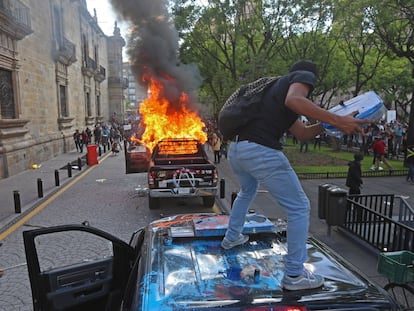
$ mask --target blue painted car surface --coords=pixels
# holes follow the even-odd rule
[[[34,310],[121,310],[126,311],[213,310],[276,311],[337,310],[399,310],[397,305],[387,292],[368,279],[327,246],[311,237],[307,241],[308,258],[306,265],[309,270],[324,276],[325,282],[321,288],[301,291],[289,291],[281,289],[284,267],[284,257],[287,251],[286,237],[286,224],[283,220],[271,221],[260,214],[248,214],[243,233],[249,235],[249,242],[229,250],[220,247],[227,225],[229,216],[212,214],[183,214],[156,220],[133,234],[129,244],[98,229],[82,225],[71,225],[31,230],[23,232],[29,275],[32,289]],[[93,260],[83,261],[77,264],[44,270],[40,268],[35,240],[42,235],[64,233],[59,242],[72,235],[68,231],[81,231],[109,241],[112,245],[112,255]],[[40,246],[47,245],[44,241]]]
[[[220,308],[220,310],[260,310],[275,310],[276,306],[284,310],[296,310],[291,307],[301,307],[297,310],[323,310],[329,309],[348,310],[394,310],[398,309],[388,294],[365,278],[325,245],[311,238],[307,241],[308,259],[306,265],[308,269],[325,277],[324,287],[318,289],[301,291],[286,291],[281,288],[281,281],[283,277],[284,257],[287,251],[285,235],[286,224],[281,221],[276,225],[262,215],[250,214],[247,218],[244,229],[244,234],[249,234],[249,242],[229,250],[224,250],[220,246],[228,221],[228,215],[180,215],[153,222],[145,231],[145,239],[140,267],[137,272],[137,276],[134,299],[129,310],[191,310]]]

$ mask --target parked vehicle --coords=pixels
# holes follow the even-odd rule
[[[151,158],[151,152],[148,147],[142,144],[139,144],[135,142],[125,140],[124,143],[125,165],[126,170],[126,174],[147,172],[149,163]]]
[[[243,233],[249,235],[249,242],[229,250],[219,247],[229,220],[227,215],[207,214],[183,214],[160,219],[135,232],[128,244],[98,229],[83,225],[71,225],[37,229],[23,232],[27,262],[33,297],[34,311],[47,310],[121,310],[125,311],[188,310],[257,310],[264,311],[277,310],[281,311],[294,310],[399,310],[398,306],[387,292],[372,282],[326,245],[311,237],[307,244],[308,255],[307,268],[325,277],[323,288],[298,291],[288,291],[281,288],[284,260],[287,248],[285,236],[286,223],[282,221],[272,222],[261,214],[248,214]],[[106,256],[104,251],[95,254],[95,258],[82,258],[83,251],[74,250],[75,256],[80,257],[79,262],[55,268],[49,266],[58,264],[60,256],[63,261],[69,254],[48,253],[52,258],[45,256],[51,246],[62,243],[80,246],[94,238],[98,239],[107,251],[109,241],[111,254]],[[76,243],[74,233],[84,233],[93,237],[82,238],[83,243]]]
[[[150,209],[159,208],[160,198],[179,198],[202,197],[204,207],[212,207],[214,204],[218,186],[218,174],[216,166],[209,160],[202,143],[195,139],[173,138],[160,140],[155,147],[150,157],[148,157],[148,151],[142,146],[138,149],[127,152],[125,157],[126,161],[127,173],[138,172],[148,172],[148,186],[149,190],[148,197]]]

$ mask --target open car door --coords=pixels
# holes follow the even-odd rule
[[[144,145],[124,140],[124,150],[125,160],[126,174],[147,172],[148,170],[149,164],[151,160],[151,156],[152,154],[148,147]]]
[[[135,249],[123,241],[101,230],[84,225],[64,225],[60,226],[23,231],[23,236],[28,270],[31,286],[34,311],[41,311],[60,310],[64,311],[75,310],[119,310],[124,292],[135,258]]]

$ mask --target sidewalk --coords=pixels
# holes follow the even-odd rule
[[[28,213],[72,180],[78,175],[84,171],[91,168],[86,163],[86,152],[80,153],[76,151],[72,151],[58,156],[42,163],[37,164],[39,167],[35,169],[30,168],[16,175],[6,178],[0,180],[0,234],[12,225],[19,219]],[[101,156],[98,155],[98,161],[108,153],[104,154],[101,148]],[[68,168],[69,162],[71,167],[71,178]],[[80,171],[78,165],[80,158],[81,167]],[[19,202],[21,213],[16,213],[19,209]],[[38,196],[43,192],[43,197]]]

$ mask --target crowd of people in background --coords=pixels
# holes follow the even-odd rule
[[[388,159],[399,159],[403,160],[407,158],[407,151],[414,146],[407,146],[407,133],[408,125],[397,121],[388,122],[382,121],[375,124],[372,124],[364,128],[362,132],[357,135],[348,136],[344,134],[338,143],[349,151],[356,150],[364,156],[372,156],[372,163],[371,170],[384,170],[381,165],[385,165],[391,173],[393,168]],[[208,142],[215,154],[214,161],[219,164],[221,156],[227,157],[227,148],[229,142],[223,141],[219,132],[214,125],[214,122],[210,122],[207,127],[207,131],[209,139]],[[327,134],[323,133],[315,137],[312,142],[300,142],[300,152],[308,152],[308,144],[313,143],[313,149],[320,149],[322,143],[330,145],[331,141]],[[286,144],[286,137],[290,135],[286,132],[283,137],[282,146]],[[406,165],[407,167],[414,160],[414,156],[412,154]],[[293,145],[299,143],[293,136],[292,138]],[[414,167],[412,173],[414,176]],[[216,143],[219,142],[220,146]]]
[[[122,150],[123,131],[123,127],[117,124],[112,122],[111,124],[96,124],[93,130],[88,127],[81,131],[78,128],[73,135],[73,137],[76,149],[78,152],[83,153],[85,148],[90,144],[95,144],[103,147],[109,150],[112,150],[113,154],[115,154]]]
[[[343,137],[343,144],[349,148],[354,147],[360,148],[364,155],[369,155],[372,150],[375,140],[382,140],[385,144],[386,154],[386,158],[391,159],[401,156],[405,156],[407,145],[407,131],[408,125],[395,121],[388,123],[383,121],[376,124],[372,124],[364,129],[360,134],[349,137],[345,135]]]
[[[75,145],[77,151],[81,153],[83,152],[83,147],[86,146],[91,143],[92,139],[92,133],[88,126],[86,129],[81,132],[80,131],[78,128],[73,135],[73,137]]]
[[[404,160],[404,164],[408,169],[407,181],[414,182],[414,146],[407,146],[407,133],[408,125],[397,121],[390,122],[380,121],[382,122],[365,127],[362,132],[357,135],[348,136],[344,134],[338,143],[349,151],[356,150],[364,157],[368,156],[372,156],[372,163],[371,170],[383,170],[382,164],[386,166],[391,173],[393,169],[388,159],[397,159]],[[124,138],[123,126],[113,120],[108,124],[96,124],[93,130],[88,127],[81,131],[78,128],[73,135],[76,150],[81,153],[84,152],[87,146],[92,143],[105,147],[116,155],[122,148],[122,142]],[[214,155],[214,162],[219,164],[222,157],[227,158],[227,152],[230,141],[224,141],[221,136],[214,121],[206,122],[206,130],[208,137],[207,143]],[[313,149],[320,149],[322,144],[328,145],[332,142],[327,134],[323,133],[321,135],[317,135],[312,142],[300,142],[300,152],[308,152],[308,144],[313,144]],[[285,133],[281,142],[282,146],[286,144],[286,138],[292,135]],[[294,137],[291,137],[294,145],[299,143]]]
[[[350,137],[344,136],[342,142],[349,150],[356,147],[362,152],[364,156],[370,156],[372,153],[372,162],[371,171],[383,170],[382,163],[386,166],[391,173],[394,169],[388,160],[393,159],[400,159],[404,160],[405,166],[409,167],[409,175],[407,176],[407,180],[414,180],[410,177],[410,163],[410,159],[407,160],[408,152],[414,146],[407,146],[407,133],[408,125],[395,121],[387,123],[383,121],[377,124],[373,124],[363,130],[359,135]]]
[[[363,156],[372,156],[372,163],[371,170],[383,170],[382,164],[386,165],[390,173],[393,169],[388,160],[393,159],[406,159],[407,157],[407,143],[407,133],[408,125],[395,121],[388,123],[381,121],[381,122],[364,127],[358,135],[347,136],[349,135],[343,135],[339,142],[340,146],[344,147],[349,151],[356,151],[361,152]],[[324,133],[315,137],[313,144],[313,149],[320,149],[321,143],[323,142],[328,145],[332,142],[327,134]],[[306,147],[309,142],[300,142],[300,152],[306,152],[309,150]],[[293,139],[293,143],[298,144],[297,140]]]

